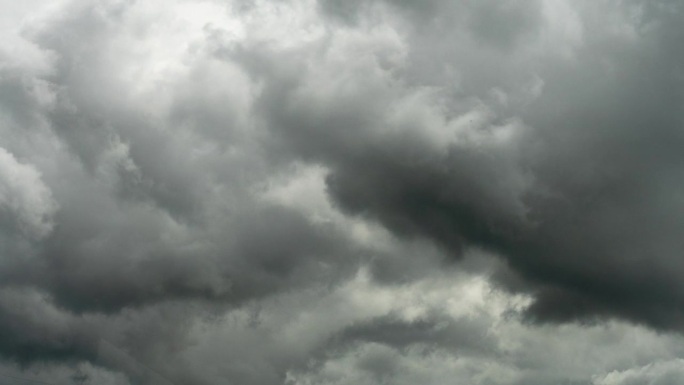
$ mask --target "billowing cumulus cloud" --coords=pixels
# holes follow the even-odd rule
[[[64,384],[387,384],[440,383],[505,384],[674,384],[681,380],[684,289],[680,231],[684,228],[682,102],[684,57],[681,53],[683,2],[657,1],[471,1],[327,0],[143,1],[105,0],[49,2],[21,5],[1,1],[0,76],[0,376]]]

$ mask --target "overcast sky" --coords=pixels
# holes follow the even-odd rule
[[[107,385],[377,385],[680,385],[684,379],[684,0],[220,0],[0,0],[0,383]]]

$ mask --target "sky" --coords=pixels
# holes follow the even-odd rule
[[[684,0],[201,0],[0,0],[0,383],[79,385],[372,385],[675,385],[684,383],[684,52]]]

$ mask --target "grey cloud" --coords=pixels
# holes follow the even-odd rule
[[[639,385],[643,384],[662,385],[676,384],[681,382],[684,378],[682,371],[681,362],[677,361],[663,362],[654,363],[640,368],[634,368],[623,371],[615,371],[595,380],[594,385]]]
[[[455,320],[451,317],[439,315],[409,322],[390,316],[384,316],[365,323],[350,326],[335,338],[345,344],[351,344],[360,342],[369,343],[376,343],[390,346],[401,351],[411,348],[423,348],[427,351],[434,349],[442,349],[454,352],[456,356],[463,354],[470,356],[497,351],[496,340],[487,335],[487,324],[481,319],[463,319]]]
[[[681,85],[676,73],[682,62],[670,44],[682,29],[666,15],[656,22],[644,18],[624,20],[612,30],[595,23],[589,12],[608,11],[625,18],[621,10],[581,4],[577,11],[583,23],[582,42],[565,62],[559,61],[564,52],[536,57],[534,65],[526,64],[543,82],[538,95],[516,108],[515,116],[484,98],[491,119],[471,122],[473,135],[481,135],[484,140],[455,140],[440,151],[430,147],[421,133],[437,124],[441,130],[449,130],[449,119],[435,123],[427,113],[441,114],[433,107],[391,115],[405,107],[402,99],[415,92],[368,57],[350,58],[354,65],[338,63],[328,47],[318,50],[318,66],[337,68],[328,72],[285,57],[292,65],[303,67],[292,80],[275,71],[271,76],[272,87],[262,100],[274,131],[301,157],[324,163],[331,171],[328,182],[330,193],[346,211],[377,219],[398,234],[423,236],[437,240],[457,258],[469,243],[492,249],[504,256],[538,294],[539,301],[530,310],[541,319],[565,319],[597,315],[618,315],[660,327],[681,327],[678,249],[681,211],[678,197]],[[429,102],[473,108],[467,98],[447,94]],[[477,78],[488,69],[464,67],[464,76]],[[501,54],[516,66],[518,52]],[[679,4],[669,4],[669,13],[681,12]],[[444,40],[429,34],[437,47]],[[341,80],[321,81],[334,73]],[[407,63],[421,60],[408,54]]]
[[[40,294],[13,290],[3,290],[1,297],[2,315],[0,322],[2,326],[2,333],[0,337],[2,344],[2,354],[23,363],[30,363],[38,357],[48,360],[66,360],[93,359],[95,354],[92,338],[88,336],[89,331],[77,322],[44,305],[45,298],[41,298]]]
[[[42,238],[27,248],[7,248],[3,257],[2,286],[14,290],[33,287],[49,304],[27,302],[24,306],[34,312],[53,305],[64,312],[64,329],[48,318],[35,320],[30,315],[11,310],[20,300],[3,308],[5,357],[25,362],[66,359],[98,361],[93,350],[102,334],[114,340],[143,327],[141,319],[129,324],[116,317],[150,307],[158,323],[177,324],[227,306],[236,306],[281,291],[305,287],[315,283],[329,285],[354,272],[358,259],[344,234],[332,226],[316,226],[300,213],[262,201],[257,183],[288,168],[264,167],[257,147],[253,148],[236,134],[241,130],[225,120],[232,115],[220,106],[226,94],[218,94],[194,106],[188,102],[201,102],[186,88],[201,87],[204,81],[191,74],[186,84],[178,84],[169,115],[155,120],[121,94],[105,60],[128,9],[123,3],[113,6],[74,5],[71,12],[32,33],[40,47],[56,56],[55,70],[45,75],[27,71],[16,78],[48,82],[49,103],[41,104],[25,87],[3,88],[9,102],[2,105],[17,116],[16,125],[3,128],[9,131],[31,129],[43,136],[46,153],[28,153],[20,139],[6,143],[7,148],[36,162],[52,192],[42,185],[35,170],[18,162],[8,153],[2,158],[9,174],[1,173],[11,215],[41,231]],[[171,329],[169,337],[152,333],[136,340],[124,340],[123,346],[146,356],[144,350],[185,331]],[[186,311],[196,301],[212,306],[200,306],[192,316],[179,311],[157,315],[156,304],[183,303]],[[113,326],[107,321],[80,322],[78,317],[112,317]],[[174,375],[190,383],[189,373],[178,373]],[[53,195],[60,208],[56,214],[51,206]],[[232,141],[236,143],[215,145],[216,140]],[[105,331],[108,325],[118,331],[111,335]],[[42,122],[46,121],[51,131],[43,132]],[[168,356],[157,354],[156,362]],[[29,112],[38,118],[29,120]]]
[[[205,3],[154,11],[160,4],[121,1],[71,2],[25,29],[24,35],[39,52],[34,67],[5,54],[0,71],[0,240],[0,320],[3,357],[23,363],[88,361],[136,378],[136,366],[106,361],[96,351],[101,337],[168,377],[187,383],[280,384],[297,371],[305,384],[367,382],[405,383],[450,377],[448,369],[432,378],[415,365],[420,362],[440,367],[450,360],[459,360],[459,376],[478,372],[482,383],[589,382],[590,373],[573,376],[569,369],[537,353],[509,355],[501,335],[488,334],[511,319],[457,319],[440,311],[411,323],[391,312],[346,306],[348,285],[360,271],[370,271],[372,282],[395,294],[413,283],[463,271],[493,279],[502,288],[531,297],[528,319],[542,321],[625,319],[657,328],[682,330],[681,245],[681,65],[680,2],[510,1],[506,2],[294,1]],[[292,178],[293,167],[324,169],[324,196],[333,214],[311,215],[322,208],[300,196],[295,207],[265,199],[271,181]],[[227,321],[221,317],[263,307],[251,320]],[[312,293],[342,304],[313,307]],[[212,317],[226,330],[224,335],[208,326]],[[192,336],[202,335],[207,349],[193,345]],[[350,371],[347,377],[335,375],[336,363]],[[499,260],[468,256],[476,249]],[[542,335],[546,326],[524,325]],[[610,364],[612,370],[630,370],[628,365]],[[515,372],[508,382],[494,380]],[[511,336],[527,333],[512,327]]]
[[[33,166],[20,163],[13,155],[0,148],[0,208],[9,222],[4,226],[7,230],[2,233],[10,233],[12,228],[18,229],[21,235],[30,239],[44,237],[50,233],[53,227],[52,218],[57,210],[57,205],[53,198],[49,189],[42,181],[39,173]]]
[[[238,133],[246,127],[236,127],[222,106],[225,93],[201,102],[186,86],[201,87],[205,80],[195,78],[204,66],[202,57],[186,84],[181,80],[167,117],[153,119],[145,116],[145,110],[121,97],[104,61],[113,48],[110,44],[127,14],[127,5],[121,4],[100,6],[79,5],[74,12],[33,33],[41,47],[57,54],[56,71],[47,77],[54,86],[54,102],[42,110],[57,136],[79,160],[65,159],[52,178],[70,178],[72,183],[57,181],[54,193],[62,208],[53,234],[42,244],[39,258],[43,260],[23,282],[16,270],[4,273],[20,284],[36,284],[49,290],[59,304],[78,311],[98,310],[111,311],[172,298],[206,298],[237,303],[278,290],[308,284],[311,279],[329,281],[343,275],[355,261],[341,234],[331,227],[314,226],[298,213],[267,205],[254,196],[256,182],[280,171],[264,167],[258,153],[265,150],[249,145]],[[193,146],[207,149],[198,156],[192,156]],[[235,143],[214,146],[217,139]],[[197,132],[185,130],[198,126]]]

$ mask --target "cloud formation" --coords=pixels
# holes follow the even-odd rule
[[[62,383],[140,383],[160,381],[188,384],[312,384],[415,383],[532,384],[563,383],[602,385],[677,382],[683,352],[677,347],[684,320],[680,230],[684,227],[682,191],[682,55],[678,47],[684,34],[680,21],[684,7],[679,1],[476,1],[324,0],[146,1],[60,1],[35,12],[7,3],[3,21],[0,57],[0,354],[6,375],[25,376],[24,367]]]

